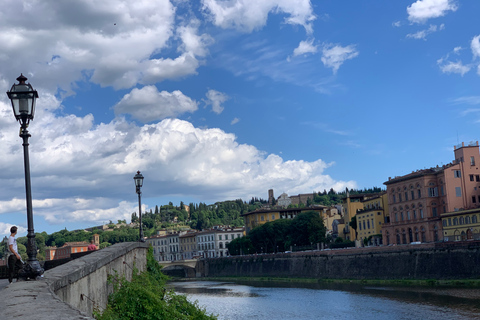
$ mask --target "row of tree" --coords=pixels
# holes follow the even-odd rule
[[[298,215],[293,219],[281,219],[266,223],[251,230],[248,235],[243,237],[232,240],[227,246],[231,255],[280,252],[287,251],[295,247],[302,247],[307,246],[312,247],[312,245],[325,242],[326,227],[324,225],[323,220],[317,212],[313,211],[308,211]]]

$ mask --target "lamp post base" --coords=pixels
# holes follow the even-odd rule
[[[24,266],[19,272],[19,277],[23,280],[36,280],[38,276],[40,276],[44,273],[44,269],[41,266],[38,260],[35,260],[31,261],[27,261],[27,262]]]

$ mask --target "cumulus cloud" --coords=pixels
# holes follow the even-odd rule
[[[333,186],[353,188],[357,186],[351,181],[336,181],[324,172],[331,164],[319,159],[315,161],[284,160],[278,155],[265,153],[251,145],[238,143],[236,136],[217,128],[205,129],[194,127],[192,123],[177,119],[165,119],[157,123],[138,126],[118,117],[109,123],[95,125],[92,114],[81,117],[73,115],[58,116],[51,110],[45,109],[45,102],[40,99],[38,107],[39,115],[29,128],[32,135],[30,147],[33,202],[36,216],[42,216],[47,222],[61,224],[66,221],[89,222],[93,224],[119,219],[128,219],[135,208],[132,177],[137,170],[141,170],[145,178],[144,196],[185,194],[202,199],[210,199],[213,194],[216,199],[245,198],[260,194],[272,186],[294,193],[298,191],[328,189]],[[18,123],[6,121],[1,136],[0,153],[5,156],[0,158],[0,169],[2,173],[0,188],[0,214],[24,211],[25,201],[17,196],[24,193],[22,147],[18,137]],[[7,113],[12,119],[10,107],[6,103],[0,102],[0,114]],[[153,88],[136,89],[140,93],[150,90],[152,94],[162,95]]]
[[[340,45],[326,44],[322,50],[322,56],[321,60],[326,67],[332,68],[334,75],[343,63],[347,60],[357,57],[359,53],[355,45],[350,45],[343,47]]]
[[[0,234],[3,235],[11,235],[10,228],[15,225],[11,224],[2,222],[0,222]],[[22,234],[26,232],[27,230],[26,228],[19,226],[17,226],[17,232],[18,234]]]
[[[229,99],[229,96],[224,93],[214,90],[210,89],[206,94],[207,99],[204,100],[206,106],[211,106],[214,113],[219,114],[223,112],[224,108],[222,105],[225,102]]]
[[[473,37],[473,39],[471,41],[471,47],[472,53],[474,58],[480,57],[480,35]]]
[[[440,68],[443,73],[452,73],[459,74],[462,76],[471,70],[471,66],[469,65],[464,65],[461,61],[451,62],[453,61],[449,61],[445,63],[440,65]]]
[[[450,11],[456,11],[458,7],[453,0],[419,0],[407,7],[408,18],[410,22],[417,23],[425,23],[428,19],[440,17],[446,15]]]
[[[151,85],[152,86],[146,86],[140,89],[135,88],[129,93],[124,96],[114,107],[115,114],[130,114],[132,117],[145,123],[161,120],[168,117],[176,117],[185,113],[188,112],[192,113],[198,109],[197,102],[186,96],[182,92],[178,90],[171,92],[161,91],[160,93],[155,86]]]
[[[309,34],[313,32],[312,23],[316,18],[311,5],[310,0],[299,0],[295,1],[287,0],[264,0],[260,1],[254,0],[236,0],[230,1],[208,0],[202,0],[204,10],[211,19],[214,24],[223,28],[234,28],[243,32],[252,32],[253,30],[260,29],[266,25],[269,13],[284,13],[289,15],[285,19],[285,23],[295,25],[302,25]]]
[[[167,79],[174,79],[194,74],[201,63],[198,59],[206,55],[211,39],[207,34],[198,35],[198,21],[175,29],[175,8],[169,0],[150,1],[142,0],[133,2],[117,0],[99,3],[88,1],[78,1],[71,3],[50,0],[29,2],[24,6],[24,2],[7,0],[2,5],[22,14],[18,15],[1,14],[2,31],[0,35],[0,62],[2,62],[2,74],[9,79],[15,79],[19,70],[27,70],[33,80],[37,78],[42,80],[43,89],[53,92],[59,88],[67,94],[73,94],[72,85],[75,81],[89,80],[104,87],[111,86],[117,89],[134,87],[137,83],[150,84]],[[177,34],[180,53],[179,57],[160,58],[156,54],[170,45]]]
[[[316,53],[318,50],[318,46],[313,44],[314,43],[314,39],[309,39],[311,40],[302,41],[300,42],[298,47],[294,49],[293,53],[293,57],[300,56],[298,55],[303,55],[309,53]]]
[[[415,33],[409,34],[406,35],[407,38],[420,39],[427,40],[426,37],[430,34],[444,29],[445,28],[444,24],[441,24],[441,25],[437,27],[437,25],[429,25],[431,26],[427,29],[421,30]]]

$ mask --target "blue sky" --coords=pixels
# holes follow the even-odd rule
[[[398,1],[180,0],[94,2],[85,0],[71,3],[46,0],[41,2],[0,0],[11,11],[0,13],[0,89],[6,92],[22,72],[39,93],[36,116],[29,129],[35,230],[51,232],[65,228],[71,230],[120,219],[130,219],[131,213],[138,210],[133,178],[138,169],[144,174],[143,203],[145,211],[168,202],[212,202],[240,198],[247,200],[254,196],[266,198],[268,189],[273,188],[276,196],[334,189],[382,186],[389,176],[399,176],[417,169],[448,163],[453,159],[453,145],[477,140],[480,117],[480,26],[478,20],[480,2],[441,0]],[[0,173],[0,233],[7,234],[10,225],[18,225],[26,233],[25,196],[21,142],[8,99],[5,95],[0,97]]]

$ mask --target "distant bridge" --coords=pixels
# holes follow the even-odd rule
[[[197,269],[197,265],[198,259],[191,259],[187,260],[167,261],[159,261],[159,263],[163,268],[164,273],[170,276],[186,278],[194,278],[200,275],[199,274]]]

